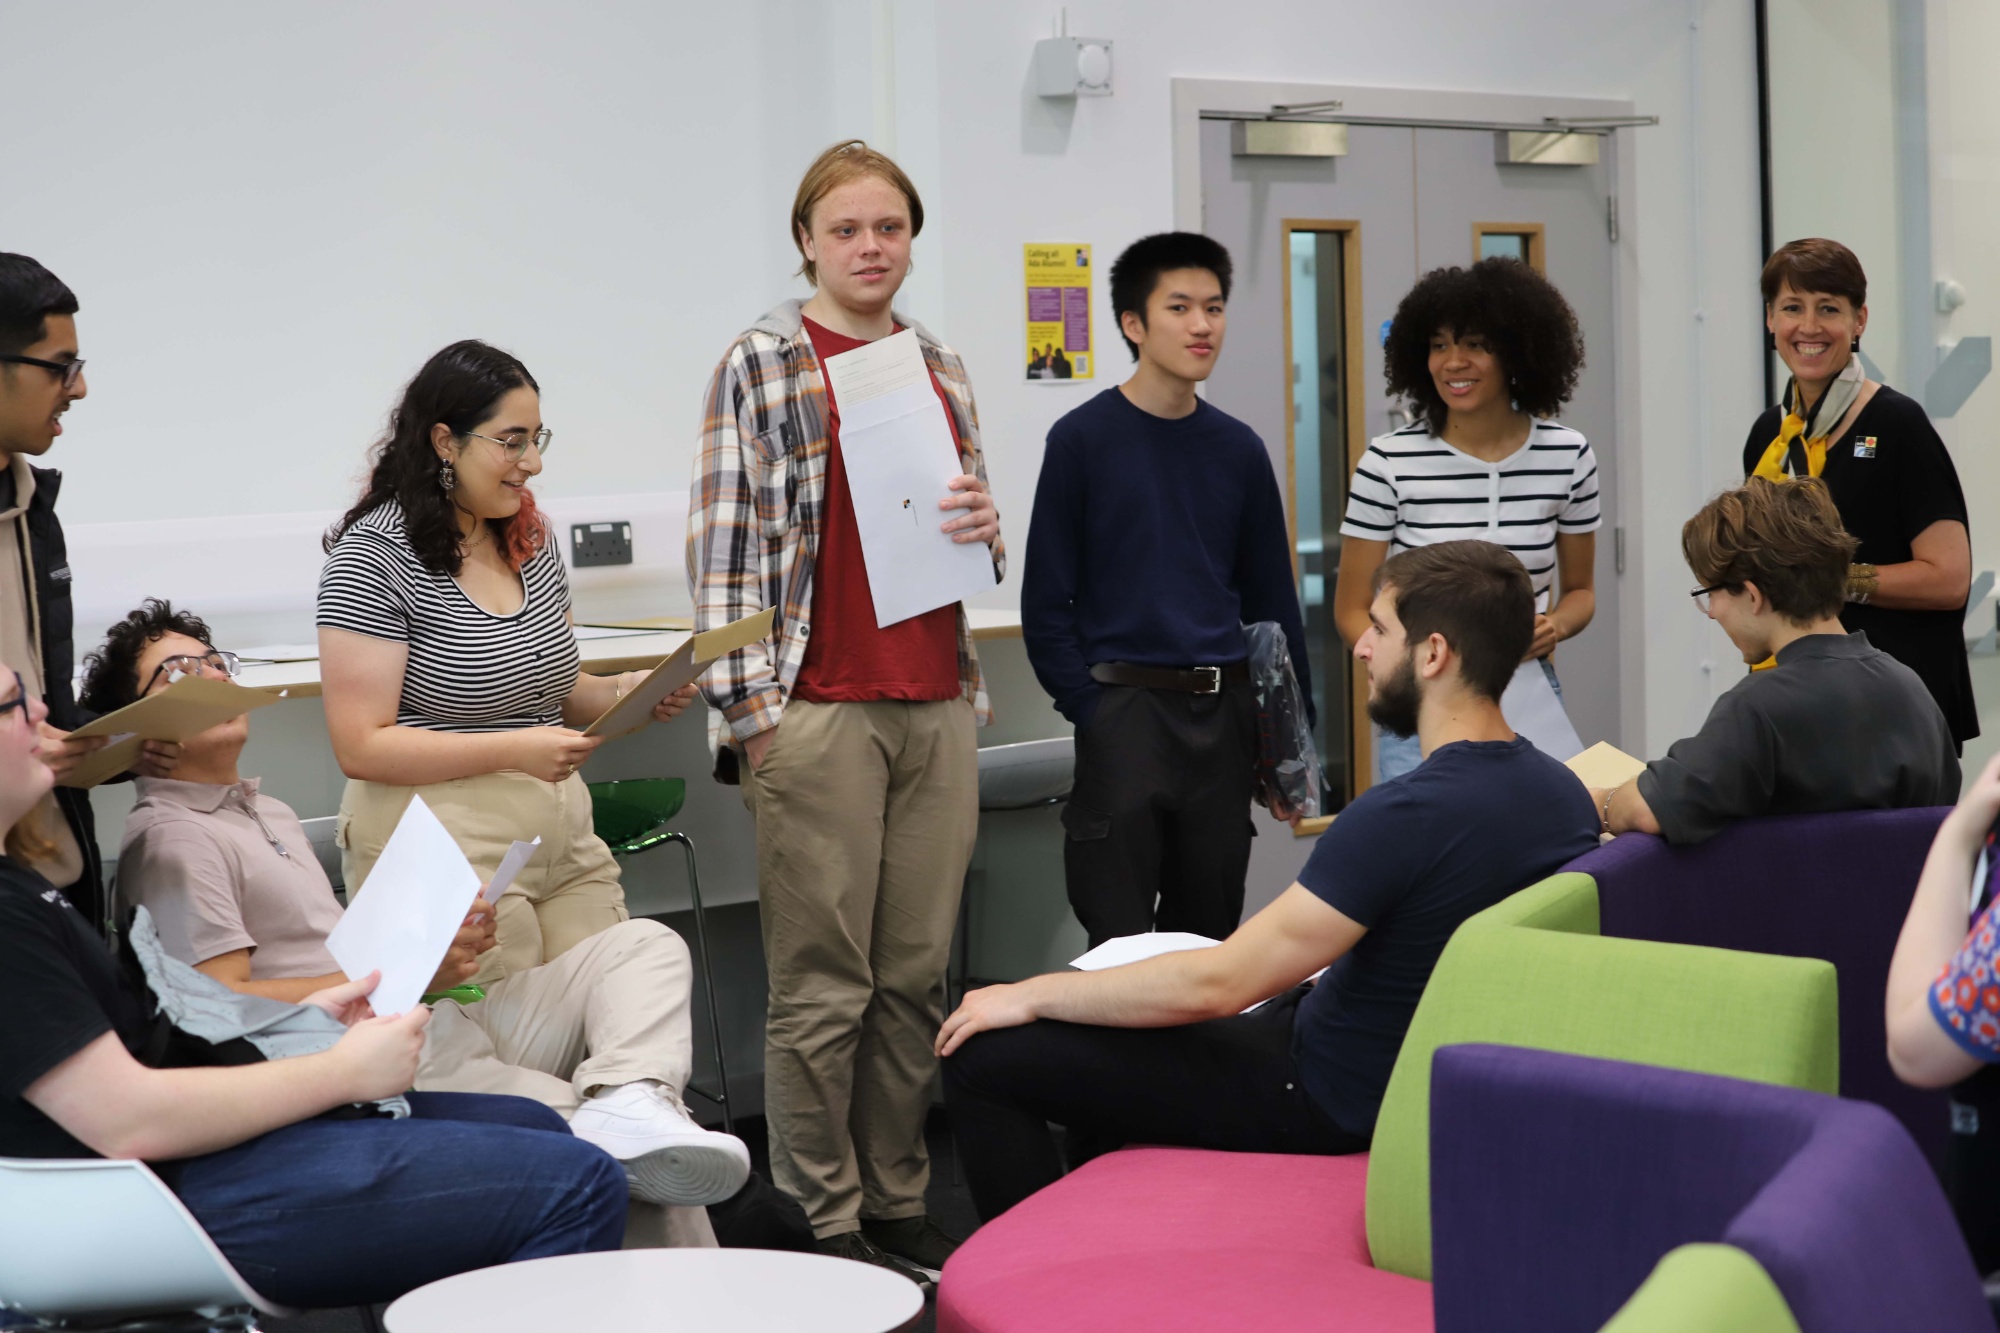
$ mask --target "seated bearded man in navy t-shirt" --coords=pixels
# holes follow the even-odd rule
[[[1063,1168],[1050,1123],[1099,1148],[1134,1142],[1244,1151],[1340,1154],[1366,1149],[1399,1047],[1444,945],[1460,923],[1596,846],[1599,820],[1579,779],[1509,728],[1498,701],[1532,640],[1535,606],[1529,574],[1510,552],[1487,542],[1458,541],[1405,551],[1382,564],[1370,610],[1371,626],[1353,650],[1370,675],[1370,717],[1393,734],[1418,736],[1425,762],[1359,796],[1321,837],[1297,882],[1218,945],[1095,972],[1052,974],[971,991],[939,1033],[947,1102],[976,1207],[987,1220],[1060,1177]]]

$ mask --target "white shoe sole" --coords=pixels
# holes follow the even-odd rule
[[[623,1161],[632,1197],[651,1203],[670,1206],[703,1206],[727,1200],[741,1189],[749,1176],[749,1164],[727,1147],[690,1144],[660,1149]]]

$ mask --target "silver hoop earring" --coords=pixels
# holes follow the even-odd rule
[[[453,465],[448,459],[441,463],[438,474],[438,483],[444,492],[449,493],[455,489],[456,481],[455,471]]]

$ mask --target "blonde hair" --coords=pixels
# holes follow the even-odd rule
[[[806,170],[796,194],[791,217],[792,239],[803,260],[798,272],[818,286],[816,262],[806,253],[805,238],[811,234],[812,211],[830,191],[858,179],[871,176],[880,178],[902,193],[909,207],[912,239],[922,232],[924,207],[913,183],[891,158],[869,147],[862,139],[851,139],[834,144],[821,153]]]

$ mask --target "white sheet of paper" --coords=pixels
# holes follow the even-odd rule
[[[878,627],[884,627],[994,588],[991,554],[983,543],[958,543],[940,529],[960,512],[940,510],[937,502],[951,497],[950,481],[965,472],[944,407],[932,385],[914,330],[904,331],[826,359],[826,369],[840,415],[840,443]]]
[[[828,358],[825,364],[832,391],[840,410],[843,446],[849,431],[866,428],[905,411],[906,391],[919,387],[929,390],[929,376],[915,331],[907,330]]]
[[[420,1001],[480,889],[478,876],[449,833],[419,795],[414,797],[368,876],[325,943],[345,974],[358,978],[378,969],[383,975],[369,1000],[378,1015],[405,1013]]]
[[[1189,932],[1148,932],[1108,940],[1073,960],[1071,965],[1079,970],[1095,971],[1140,961],[1167,953],[1212,947],[1220,942],[1210,938]]]
[[[878,403],[901,402],[908,410],[860,429],[850,427],[843,404],[841,447],[878,628],[990,591],[995,585],[991,553],[983,542],[955,543],[941,525],[963,512],[940,510],[937,502],[951,497],[950,481],[965,472],[942,404],[927,381],[874,401]]]
[[[514,841],[496,869],[487,886],[481,893],[482,900],[490,905],[497,903],[542,841],[538,834],[532,841]]]
[[[1519,666],[1501,700],[1502,713],[1513,730],[1525,737],[1536,747],[1559,761],[1566,762],[1583,751],[1584,746],[1555,693],[1540,662],[1532,660]]]

